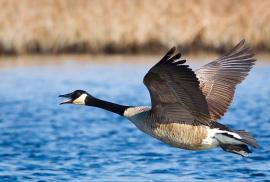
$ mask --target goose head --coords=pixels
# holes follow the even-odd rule
[[[67,94],[61,95],[58,96],[61,97],[68,99],[60,103],[61,104],[73,104],[84,105],[86,104],[86,100],[89,98],[91,98],[91,95],[86,92],[87,91],[81,90],[76,90],[72,92]]]

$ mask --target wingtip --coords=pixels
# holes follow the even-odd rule
[[[167,54],[174,54],[176,50],[176,46],[173,46],[168,52]]]
[[[187,62],[186,61],[185,59],[180,61],[179,60],[179,64],[183,64]]]
[[[243,39],[238,43],[241,44],[245,44],[246,40],[245,42],[245,39]]]
[[[171,62],[178,60],[181,58],[181,53],[178,53],[176,54],[172,57],[170,59]]]
[[[236,50],[243,49],[246,47],[246,43],[245,39],[242,39],[241,41],[236,44],[232,50]]]
[[[247,40],[243,39],[238,43],[230,50],[221,57],[218,59],[216,60],[218,61],[223,59],[227,57],[236,57],[240,55],[247,56],[251,58],[255,56],[255,53],[254,55],[253,51],[246,42],[246,41]]]
[[[169,59],[170,59],[175,52],[176,51],[176,47],[174,45],[162,58],[158,64],[168,60]]]
[[[249,55],[250,59],[251,58],[255,57],[255,54],[250,46],[247,44],[245,39],[242,39],[233,49],[236,54],[240,54],[238,53],[244,54],[244,53]],[[256,59],[255,60],[256,62]]]

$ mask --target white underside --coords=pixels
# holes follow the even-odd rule
[[[239,134],[227,131],[214,128],[214,129],[207,128],[208,135],[207,136],[202,142],[202,145],[207,148],[213,148],[218,146],[220,142],[223,144],[242,144],[244,143],[236,139],[242,139],[240,135]],[[222,134],[226,133],[233,136],[234,138],[224,135]]]

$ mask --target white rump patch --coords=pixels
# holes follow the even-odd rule
[[[210,129],[212,128],[207,128],[207,132],[208,134],[206,138],[204,140],[203,138],[202,145],[213,147],[217,146],[219,141],[225,144],[243,144],[243,142],[239,141],[241,139],[242,139],[240,135],[236,133],[223,130],[221,130],[216,128]],[[225,133],[230,135],[233,137],[231,137],[224,135]],[[238,138],[239,140],[237,140]]]
[[[202,145],[206,147],[205,148],[217,147],[218,146],[218,142],[215,138],[216,133],[220,130],[216,129],[210,129],[208,126],[207,129],[207,136],[204,140],[203,138]]]
[[[233,136],[233,137],[238,139],[242,139],[240,135],[239,134],[227,131],[226,133],[228,133],[228,134]]]
[[[236,133],[223,130],[222,130],[215,128],[213,129],[207,128],[208,134],[207,136],[202,142],[203,145],[214,145],[218,144],[218,140],[219,141],[225,144],[243,144],[243,142],[239,141],[241,139],[242,139],[240,135]],[[227,134],[233,136],[231,137],[222,134]],[[238,138],[239,140],[237,140]]]

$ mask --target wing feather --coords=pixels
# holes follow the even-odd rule
[[[251,50],[251,49],[246,46],[244,40],[243,40],[235,46],[232,50],[223,56],[216,60],[207,64],[195,72],[199,80],[201,89],[206,98],[210,114],[212,120],[216,121],[224,115],[232,101],[235,91],[236,85],[242,82],[248,74],[255,62],[254,55]]]
[[[209,126],[210,117],[206,100],[202,92],[199,87],[199,82],[194,72],[190,69],[188,65],[182,65],[187,61],[183,60],[178,60],[182,57],[180,53],[174,54],[176,49],[172,48],[156,65],[151,68],[144,78],[144,83],[148,89],[150,94],[152,105],[151,113],[158,117],[163,119],[165,123],[169,121],[176,122],[198,122]]]

